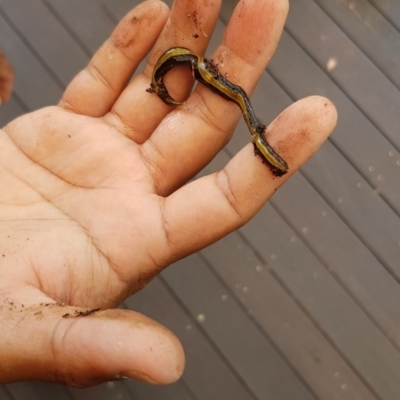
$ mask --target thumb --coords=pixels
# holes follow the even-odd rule
[[[184,355],[180,342],[169,330],[140,313],[127,310],[112,309],[108,310],[91,310],[51,303],[28,307],[21,304],[10,302],[1,307],[0,332],[0,351],[2,358],[0,369],[0,383],[7,383],[22,380],[42,380],[68,384],[74,386],[88,386],[111,380],[127,377],[152,383],[165,384],[174,382],[182,375],[184,364]]]

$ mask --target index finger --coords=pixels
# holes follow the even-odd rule
[[[147,0],[136,7],[125,16],[115,29],[111,36],[101,47],[93,57],[86,68],[77,75],[69,85],[63,95],[59,105],[64,108],[79,114],[96,117],[102,116],[109,111],[127,84],[130,78],[140,63],[150,50],[164,26],[169,14],[168,7],[162,2],[158,0]]]

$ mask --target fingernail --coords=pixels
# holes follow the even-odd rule
[[[137,371],[126,371],[120,376],[122,376],[126,379],[133,379],[144,382],[152,384],[159,385],[159,382],[157,382],[151,378],[147,375],[141,372]]]
[[[129,377],[122,375],[118,375],[120,374],[116,375],[113,378],[113,380],[125,380],[130,379]]]

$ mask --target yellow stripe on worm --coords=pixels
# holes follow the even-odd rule
[[[192,63],[197,63],[198,56],[188,49],[179,47],[168,49],[164,54],[163,53],[155,65],[153,70],[150,88],[146,90],[151,93],[154,92],[168,105],[173,106],[177,106],[182,104],[171,97],[168,92],[163,81],[163,77],[168,71],[177,66],[188,66],[193,68]]]

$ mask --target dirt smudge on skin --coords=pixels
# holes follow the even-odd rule
[[[100,311],[100,308],[96,308],[96,309],[87,310],[83,311],[75,310],[75,311],[71,313],[67,313],[62,316],[64,318],[72,318],[85,317],[90,315],[98,311]]]
[[[117,48],[126,48],[131,46],[137,39],[138,34],[136,26],[141,22],[138,16],[134,15],[134,16],[128,19],[124,19],[119,25],[111,38],[113,45]]]
[[[275,21],[278,15],[276,2],[270,1],[268,2],[260,2],[260,6],[259,13],[252,13],[247,2],[239,2],[232,17],[232,23],[234,23],[237,31],[242,32],[246,32],[246,35],[238,35],[233,31],[228,33],[232,42],[231,47],[237,49],[237,55],[247,62],[251,64],[255,56],[265,54],[265,48],[269,45],[275,34],[274,29],[277,27]],[[249,37],[253,37],[262,38],[262,40],[248,40]]]
[[[199,18],[199,14],[197,10],[196,10],[194,11],[193,11],[192,15],[193,21],[197,30],[198,29],[200,28]]]
[[[85,317],[90,315],[96,312],[101,310],[101,308],[89,309],[90,310],[81,309],[71,310],[71,306],[63,303],[46,303],[42,302],[38,304],[32,305],[28,305],[11,300],[6,297],[0,305],[0,312],[7,311],[13,313],[22,313],[26,315],[18,317],[23,319],[29,315],[33,315],[37,319],[42,319],[46,316],[46,312],[50,312],[60,314],[62,310],[68,307],[68,312],[62,315],[63,318],[72,318]]]
[[[291,137],[288,137],[282,140],[278,140],[274,146],[274,147],[279,153],[286,154],[295,154],[297,148],[301,147],[302,143],[309,141],[309,137],[310,133],[308,129],[300,129],[296,134]]]
[[[128,14],[122,20],[118,25],[111,36],[111,43],[117,48],[127,48],[142,40],[141,37],[146,34],[147,28],[158,17],[154,11],[145,11],[139,7]]]
[[[196,33],[200,31],[200,24],[201,26],[199,19],[199,12],[196,10],[187,13],[187,18],[194,23],[195,33],[192,34],[192,37],[197,38],[200,36],[198,35],[200,34]]]

